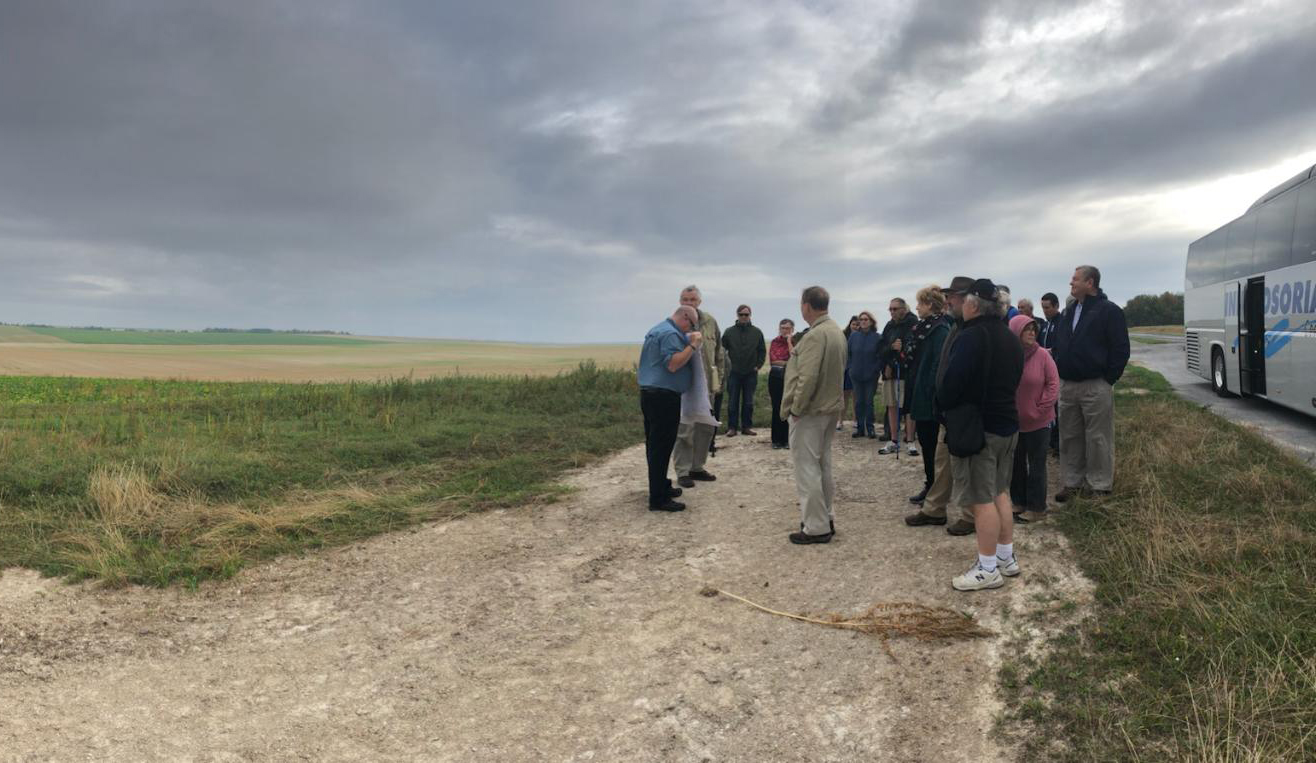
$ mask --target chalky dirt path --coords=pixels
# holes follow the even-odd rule
[[[727,439],[709,468],[721,478],[686,491],[690,511],[673,515],[647,512],[643,504],[643,447],[637,445],[567,479],[580,490],[558,504],[482,514],[396,533],[346,548],[266,564],[195,592],[72,586],[13,569],[0,576],[0,760],[518,760],[974,761],[1011,759],[990,733],[1000,704],[995,674],[1007,642],[1030,629],[1028,613],[1056,595],[1085,602],[1091,596],[1057,533],[1046,526],[1021,528],[1016,543],[1025,572],[998,591],[960,595],[948,581],[974,558],[971,540],[902,525],[907,496],[922,482],[918,458],[878,457],[874,441],[837,437],[838,537],[829,545],[795,547],[785,537],[799,522],[788,452],[771,450],[765,435]],[[859,613],[875,602],[904,600],[964,609],[1001,636],[953,644],[892,639],[888,656],[878,639],[769,616],[732,600],[698,595],[709,584],[783,610]]]

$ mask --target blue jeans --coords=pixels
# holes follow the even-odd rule
[[[753,406],[758,377],[757,371],[742,373],[732,371],[728,373],[727,388],[728,408],[727,412],[729,429],[753,428]]]
[[[853,379],[854,406],[856,427],[857,432],[866,434],[875,432],[875,423],[874,400],[878,380],[875,378],[864,381]]]

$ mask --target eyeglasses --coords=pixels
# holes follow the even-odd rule
[[[748,312],[739,312],[741,313],[737,313],[738,317],[749,317],[751,314]]]
[[[890,307],[888,312],[897,312],[905,308],[897,307]]]

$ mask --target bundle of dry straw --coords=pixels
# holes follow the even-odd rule
[[[800,621],[836,628],[856,631],[878,637],[885,641],[893,636],[911,637],[923,640],[957,640],[988,637],[995,633],[980,627],[971,615],[942,607],[931,607],[910,602],[876,603],[861,615],[851,616],[828,613],[805,615],[774,610],[740,596],[712,587],[705,587],[700,592],[702,596],[711,597],[722,595],[734,599],[767,613]]]

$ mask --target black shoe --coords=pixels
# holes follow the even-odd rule
[[[885,433],[878,436],[877,439],[882,442],[886,442],[890,440],[890,437]]]
[[[866,436],[870,439],[877,439],[877,435],[875,433],[871,432]]]
[[[652,511],[677,512],[686,510],[686,504],[671,499],[660,505],[651,505],[648,509]]]
[[[686,488],[694,486],[694,480],[689,476],[682,476],[678,478],[678,482],[681,486]]]
[[[925,526],[941,526],[947,523],[946,517],[935,517],[919,511],[906,516],[904,520],[907,525],[912,527]]]
[[[668,493],[669,498],[675,498],[679,497],[683,494],[683,490],[680,488],[669,488]]]
[[[1083,492],[1080,488],[1072,487],[1065,487],[1059,493],[1054,496],[1054,500],[1058,503],[1064,503],[1074,497],[1078,496]]]
[[[757,433],[754,430],[747,428],[741,430],[741,434],[747,436],[756,436]]]
[[[710,482],[716,480],[716,477],[704,470],[697,471],[692,471],[688,476],[689,479],[697,481],[705,481]]]
[[[949,535],[956,536],[966,536],[975,533],[976,528],[974,523],[965,521],[961,519],[954,523],[946,526],[946,531]]]
[[[834,520],[829,520],[829,533],[834,535],[836,531],[835,530]],[[804,524],[800,522],[800,532],[803,533],[804,531]]]
[[[911,504],[919,505],[921,506],[925,501],[928,490],[926,488],[914,496],[910,496],[908,499]]]
[[[829,543],[833,536],[834,532],[818,535],[811,535],[801,531],[789,534],[789,539],[791,543],[799,545],[823,543]]]
[[[865,433],[862,431],[857,431],[852,434],[852,438],[861,438],[865,436]]]

